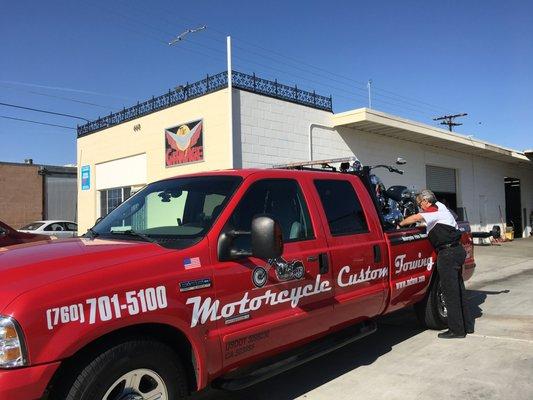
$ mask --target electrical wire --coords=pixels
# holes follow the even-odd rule
[[[377,102],[391,105],[399,109],[406,108],[404,109],[412,111],[433,119],[433,115],[427,113],[419,110],[415,110],[410,107],[405,107],[405,103],[415,107],[420,107],[420,105],[410,101],[406,100],[401,101],[392,96],[376,93],[374,93],[374,102],[377,103]],[[282,73],[298,77],[301,81],[302,76],[255,61],[248,60],[235,54],[232,56],[245,62],[254,64]],[[305,69],[300,67],[290,65],[285,63],[280,63],[286,66],[297,69],[305,73],[309,73],[317,76],[322,77],[341,84],[345,84],[345,82],[311,71]],[[348,93],[352,93],[351,91],[330,85],[327,85],[321,82],[307,78],[303,78],[305,80],[321,86],[338,90]],[[208,50],[224,54],[225,52],[211,47],[194,40],[190,39],[188,41],[198,46],[208,49]],[[361,92],[360,97],[367,99],[367,89],[360,88],[355,85],[354,89]],[[247,50],[241,46],[236,45],[235,47],[253,54],[260,55],[259,53]],[[428,106],[423,107],[428,108],[439,113],[443,110]],[[266,57],[274,61],[279,61],[274,58],[266,56]],[[390,100],[391,101],[381,100],[382,97]],[[266,58],[263,54],[262,58]],[[377,99],[381,99],[378,102]]]
[[[46,123],[38,121],[23,119],[0,115],[0,119],[1,118],[18,121],[26,122],[36,124],[49,126],[62,128],[66,129],[77,130],[77,129],[78,128],[61,125]]]
[[[292,68],[294,68],[319,76],[344,84],[345,83],[330,77],[335,76],[362,86],[361,88],[355,87],[355,89],[366,92],[366,83],[354,79],[325,69],[312,64],[303,62],[299,59],[277,52],[260,45],[248,41],[238,37],[232,36],[232,37],[253,47],[258,48],[283,58],[284,64]],[[441,112],[447,108],[413,98],[388,90],[373,86],[374,96],[382,96],[395,101],[400,101],[394,98],[397,97],[414,106],[420,106],[421,104],[435,111]],[[301,63],[309,67],[321,71],[328,75],[318,74],[312,71],[306,70],[300,67]],[[247,49],[241,46],[234,46],[242,49],[241,50],[256,54],[264,58],[265,54],[260,54]],[[286,63],[287,59],[292,60],[299,65],[297,66],[291,65]],[[210,26],[211,30],[223,35],[227,34]],[[280,61],[267,55],[266,57],[280,63]],[[391,94],[391,96],[378,93],[381,92]],[[185,17],[180,17],[183,19],[191,20]]]
[[[345,80],[353,82],[359,85],[365,85],[361,82],[313,65],[304,63],[300,60],[282,54],[252,43],[242,39],[237,39],[243,42],[283,58],[284,60],[291,59],[299,64],[303,64],[320,71],[324,71],[327,75],[308,70],[299,66],[290,65],[286,62],[281,62],[275,58],[258,53],[238,45],[234,46],[242,51],[268,58],[277,62],[291,69],[298,69],[306,74],[310,74],[324,78],[344,85],[346,82],[331,77],[337,76]],[[406,107],[405,103],[415,107],[422,107],[418,104],[426,104],[425,108],[431,107],[431,109],[440,112],[442,108],[418,100],[410,101],[408,97],[402,95],[398,95],[393,92],[373,87],[374,103],[386,104],[397,109],[406,110],[432,118],[434,116],[417,109]],[[307,78],[303,78],[305,81],[346,93],[350,93],[351,97],[336,95],[337,96],[347,98],[353,98],[351,96],[355,95],[366,99],[367,90],[356,86],[351,88],[362,93],[356,94],[349,90]],[[159,27],[154,26],[129,15],[126,15],[115,10],[107,9],[123,19],[129,20],[144,26],[150,29],[169,35],[176,34]],[[297,76],[299,80],[302,80],[301,74],[296,74],[277,68],[254,61],[249,60],[237,55],[233,56],[247,64],[252,63],[274,71],[293,76]],[[213,52],[225,55],[225,51],[211,47],[188,38],[187,42],[206,49]],[[210,59],[214,58],[224,57],[211,54],[206,54],[197,50],[182,46],[178,46],[178,48],[201,55]],[[167,44],[166,41],[155,36],[150,33],[150,37],[154,38],[159,42]],[[159,17],[175,27],[175,22],[170,23],[168,19]],[[385,95],[378,92],[385,92],[390,93],[394,96]],[[221,31],[211,28],[211,30],[224,34]],[[395,97],[400,97],[406,100],[400,101]],[[135,30],[137,34],[143,35],[145,34]],[[199,22],[188,19],[188,20],[196,24]],[[382,100],[381,97],[389,99],[390,101]],[[183,17],[180,19],[187,19]]]
[[[45,110],[39,109],[23,106],[0,102],[0,106],[3,106],[15,108],[27,110],[54,115],[62,116],[77,119],[83,120],[87,122],[91,121],[85,118],[69,114],[61,113]]]
[[[109,110],[114,107],[109,106],[105,106],[98,104],[90,102],[72,98],[54,95],[46,93],[32,91],[30,90],[25,90],[20,88],[14,87],[10,87],[6,84],[0,83],[0,85],[7,89],[30,94],[35,95],[53,98],[66,101],[97,107]]]
[[[338,91],[349,94],[351,96],[340,96],[346,98],[355,99],[357,95],[361,98],[366,99],[366,96],[352,92],[347,89],[327,84],[317,81],[309,79],[305,79],[306,81],[314,83],[314,84]],[[384,100],[380,100],[377,102],[381,103],[386,104],[393,107],[400,108],[423,115],[430,118],[433,116],[424,112],[418,109],[414,109],[410,107],[406,107],[405,105],[400,105]],[[245,60],[245,62],[259,65],[265,68],[280,72],[289,75],[295,76],[300,78],[300,76],[290,72],[274,67],[269,66],[255,61]],[[234,57],[238,59],[242,59],[239,55]],[[339,96],[337,93],[336,96]]]
[[[128,20],[134,23],[138,23],[151,29],[156,30],[160,32],[165,34],[165,39],[161,38],[160,34],[154,34],[153,32],[141,31],[131,28],[131,26],[120,23],[121,27],[146,39],[151,39],[159,44],[163,44],[168,48],[168,38],[176,33],[165,30],[163,30],[138,19],[121,13],[113,9],[104,6],[105,9],[114,14],[123,20]],[[176,46],[177,48],[193,53],[198,54],[204,57],[203,60],[205,61],[207,59],[211,61],[213,59],[213,55],[207,54],[194,49],[187,48],[183,46]],[[93,6],[97,9],[98,8],[89,2],[85,2],[86,5]],[[110,16],[105,14],[104,14],[109,20]],[[113,20],[114,24],[118,21]],[[127,5],[130,6],[131,4]]]
[[[269,58],[279,63],[283,63],[290,68],[298,69],[306,73],[310,73],[339,83],[344,84],[346,83],[331,77],[334,76],[361,86],[354,89],[367,93],[366,83],[354,79],[325,69],[312,64],[303,62],[299,59],[274,51],[265,47],[238,37],[232,36],[237,40],[248,44],[248,46],[254,47],[283,58],[283,62],[269,56],[266,56],[240,46],[241,50],[249,52],[258,55],[263,58]],[[388,90],[373,86],[373,97],[376,98],[380,96],[387,98],[400,104],[407,103],[416,107],[423,107],[440,113],[447,108],[413,98]],[[152,8],[140,10],[139,8],[132,8],[144,14],[148,11],[155,15],[161,20],[166,21],[167,24],[174,26],[177,23],[169,21],[166,17],[153,13]],[[322,71],[322,74],[300,68],[302,64],[319,71]],[[199,22],[180,15],[180,19],[188,21],[191,23],[197,24]],[[222,35],[226,35],[226,33],[210,26],[209,29]],[[166,11],[166,15],[176,13],[166,8],[159,6],[159,9]],[[212,40],[217,40],[208,31],[201,36],[205,36]],[[285,61],[292,60],[299,66],[290,65]],[[128,4],[131,10],[131,4]],[[219,52],[221,50],[214,50]]]

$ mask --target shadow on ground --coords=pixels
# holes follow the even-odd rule
[[[481,306],[485,301],[488,296],[493,295],[506,294],[511,291],[507,289],[505,290],[494,291],[476,290],[466,290],[466,293],[468,300],[472,317],[476,320],[483,315],[483,311]]]
[[[378,320],[378,328],[377,332],[354,343],[296,368],[241,391],[235,392],[226,392],[213,389],[207,389],[192,396],[193,400],[219,400],[234,399],[238,400],[251,399],[277,399],[284,400],[293,399],[360,367],[371,364],[380,357],[391,351],[392,347],[407,340],[423,331],[418,322],[411,307],[383,317]],[[487,296],[508,293],[508,290],[496,291],[466,290],[473,316],[476,319],[482,316],[483,312],[481,307]]]
[[[208,389],[192,396],[192,399],[278,399],[293,399],[342,375],[363,366],[371,364],[381,356],[391,351],[392,347],[420,333],[422,329],[417,322],[413,312],[403,310],[378,320],[378,331],[371,335],[331,353],[244,390],[230,393],[213,389]]]

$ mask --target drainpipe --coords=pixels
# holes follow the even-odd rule
[[[46,194],[46,179],[47,171],[43,166],[39,166],[38,173],[42,178],[42,220],[46,220],[47,215],[46,210],[46,199],[47,201]]]
[[[338,132],[332,127],[316,123],[311,123],[309,126],[309,142],[308,140],[309,146],[309,161],[313,161],[313,149],[312,132],[314,127],[323,128],[334,132]]]

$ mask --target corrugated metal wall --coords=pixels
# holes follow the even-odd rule
[[[456,182],[456,176],[455,169],[426,165],[426,171],[427,187],[434,192],[453,193],[457,193]]]
[[[45,218],[49,220],[61,220],[76,221],[77,209],[77,181],[76,176],[47,175],[45,178]]]

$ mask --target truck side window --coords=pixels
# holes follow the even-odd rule
[[[269,214],[276,218],[281,225],[284,242],[298,241],[312,239],[314,236],[309,214],[304,198],[297,182],[293,180],[277,179],[265,179],[252,184],[238,205],[229,221],[234,230],[250,231],[253,217],[259,214]],[[249,235],[236,237],[235,245],[242,249],[251,249],[251,239]]]
[[[367,223],[360,203],[354,189],[350,182],[341,180],[315,180],[315,186],[317,190],[328,221],[330,232],[332,236],[348,235],[366,232],[368,231]]]

